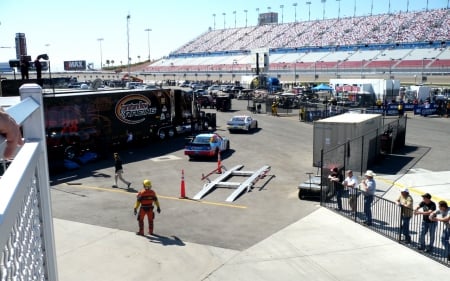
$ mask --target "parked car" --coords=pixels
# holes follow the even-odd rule
[[[236,131],[244,131],[249,132],[253,129],[257,129],[258,127],[258,121],[250,116],[244,115],[238,115],[240,116],[235,116],[230,119],[227,123],[227,129],[228,129],[230,133]]]
[[[186,144],[184,154],[190,157],[189,159],[200,157],[217,157],[219,151],[221,152],[226,151],[230,149],[230,140],[215,133],[201,133],[203,134],[196,135],[190,142]]]

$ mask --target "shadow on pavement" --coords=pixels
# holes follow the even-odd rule
[[[380,174],[391,174],[406,173],[410,169],[414,167],[418,161],[424,157],[432,148],[426,147],[407,145],[401,149],[400,149],[393,154],[388,154],[383,156],[379,162],[371,166],[371,169],[375,171]]]
[[[185,244],[181,239],[176,236],[171,236],[169,237],[156,234],[154,234],[150,236],[146,236],[146,237],[150,242],[154,243],[158,243],[164,246],[185,246]]]

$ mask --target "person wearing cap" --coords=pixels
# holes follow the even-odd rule
[[[115,182],[113,186],[113,187],[118,187],[117,182],[119,178],[123,183],[124,183],[127,185],[127,189],[130,189],[131,182],[128,181],[123,178],[122,173],[123,175],[123,170],[122,161],[118,153],[114,153],[115,167],[115,176],[114,178]]]
[[[370,226],[372,225],[372,216],[371,205],[374,199],[374,195],[376,190],[376,183],[374,179],[375,173],[371,170],[367,170],[365,174],[365,178],[361,183],[360,187],[364,194],[364,212],[366,220],[364,222],[365,225]]]
[[[436,204],[431,200],[432,196],[428,193],[422,194],[422,201],[416,208],[414,212],[415,215],[423,215],[423,216],[419,238],[419,243],[418,250],[424,250],[427,252],[432,252],[434,244],[435,236],[435,231],[437,223],[429,218],[430,214],[436,210]],[[427,247],[425,244],[425,238],[428,232],[429,238],[429,244]]]
[[[403,234],[405,242],[408,244],[412,243],[411,242],[411,238],[409,229],[410,221],[411,218],[413,213],[413,199],[409,193],[409,189],[405,188],[401,190],[401,193],[397,200],[397,204],[401,207],[401,221],[400,230],[401,234]]]
[[[450,210],[446,201],[441,200],[438,204],[439,208],[435,211],[431,213],[429,217],[431,221],[438,222],[438,221],[443,222],[444,226],[442,230],[441,241],[444,247],[445,253],[444,253],[447,259],[447,261],[450,261],[450,241],[449,243],[450,235]]]
[[[159,202],[156,193],[152,189],[152,184],[150,180],[146,179],[143,182],[143,189],[139,191],[137,195],[137,199],[134,208],[134,215],[137,215],[138,224],[139,226],[139,231],[135,234],[143,236],[144,234],[144,219],[146,215],[148,220],[149,234],[153,235],[154,224],[153,223],[154,218],[154,214],[153,210],[154,208],[153,204],[155,204],[157,208],[157,212],[160,213],[161,211]]]
[[[348,169],[346,173],[347,175],[343,182],[343,186],[349,190],[349,196],[350,194],[349,201],[349,205],[352,211],[356,211],[357,196],[358,194],[357,189],[358,185],[358,181],[357,177],[353,175],[353,171]]]

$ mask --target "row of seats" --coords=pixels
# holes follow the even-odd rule
[[[293,23],[274,24],[239,28],[221,29],[208,31],[174,51],[173,54],[183,54],[207,52],[216,52],[230,50],[248,50],[265,47],[270,48],[291,48],[309,46],[344,46],[360,44],[381,44],[391,42],[402,43],[409,42],[444,41],[449,38],[450,28],[450,15],[448,9],[437,9],[433,10],[404,13],[389,14],[308,21],[304,21]]]

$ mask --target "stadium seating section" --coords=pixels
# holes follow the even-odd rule
[[[266,48],[270,50],[269,60],[271,69],[307,69],[322,70],[326,68],[357,69],[367,68],[384,69],[450,69],[450,9],[437,9],[426,11],[331,19],[224,29],[210,30],[202,34],[173,52],[169,56],[155,62],[142,70],[152,72],[249,71],[252,61],[251,51],[258,48]]]

